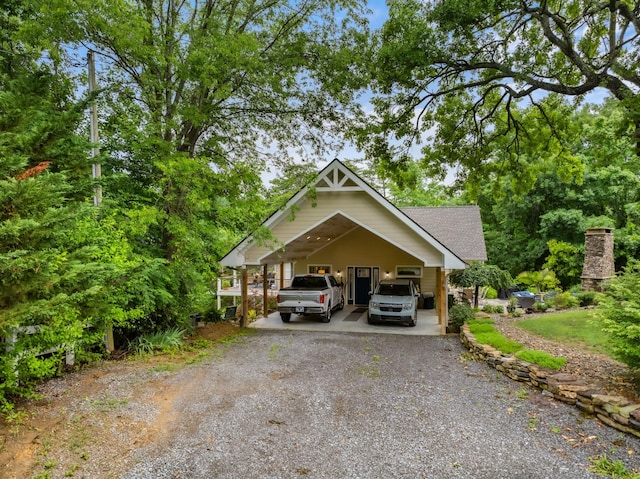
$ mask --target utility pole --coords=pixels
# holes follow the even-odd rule
[[[90,128],[91,141],[92,145],[91,156],[94,161],[92,167],[93,178],[97,179],[101,178],[101,166],[97,159],[100,152],[98,144],[99,140],[98,129],[98,118],[96,102],[94,98],[91,103]],[[90,95],[96,90],[95,63],[94,52],[89,50],[87,55],[88,63],[89,85],[89,93]],[[96,182],[94,194],[94,205],[98,207],[102,201],[102,187],[100,183]]]
[[[98,158],[100,152],[98,144],[99,140],[98,129],[98,116],[95,98],[91,99],[90,131],[92,147],[91,152],[91,158],[93,159],[92,170],[92,175],[95,181],[101,178],[101,167]],[[88,66],[89,88],[89,93],[91,96],[96,89],[95,62],[94,52],[89,50],[87,54]],[[115,345],[112,324],[108,323],[105,329],[105,348],[111,354],[115,349]],[[94,192],[94,206],[99,207],[102,201],[102,187],[99,181],[96,181]]]

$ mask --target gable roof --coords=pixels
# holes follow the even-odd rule
[[[474,261],[487,261],[487,255],[479,207],[475,205],[465,206],[419,207],[404,207],[399,209],[405,214],[442,243],[446,245],[458,256],[467,262]]]
[[[456,244],[451,245],[444,242],[451,240],[454,235],[448,235],[439,230],[440,238],[431,231],[430,221],[422,222],[422,216],[411,217],[405,212],[392,204],[358,175],[340,161],[336,159],[319,172],[313,183],[304,187],[291,197],[284,208],[272,214],[262,225],[271,229],[280,222],[288,218],[291,210],[303,202],[312,187],[317,193],[326,192],[349,191],[364,191],[376,202],[443,255],[443,265],[445,269],[461,269],[465,268],[468,255],[463,244],[458,245],[458,253],[454,250]],[[238,266],[244,264],[244,254],[254,243],[253,235],[249,235],[219,261],[226,266]],[[477,224],[480,224],[479,236],[475,240],[481,242],[484,249],[484,239],[479,218],[479,212],[477,208],[467,213],[467,219],[471,218],[474,211],[477,216]],[[289,241],[285,248],[296,249],[297,243],[302,237]],[[446,225],[452,221],[442,217],[438,224]],[[457,229],[457,236],[463,236],[460,232],[466,229]],[[478,230],[474,227],[473,231],[476,236]],[[320,227],[327,227],[324,223]],[[349,224],[344,228],[348,229]]]

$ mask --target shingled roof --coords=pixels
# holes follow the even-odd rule
[[[487,261],[487,256],[479,207],[474,205],[471,206],[408,207],[398,208],[424,230],[452,251],[457,256],[466,262],[475,261]]]

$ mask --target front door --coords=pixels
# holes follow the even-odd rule
[[[355,270],[355,304],[364,305],[368,304],[369,300],[369,292],[372,291],[372,268],[368,267],[356,267]]]

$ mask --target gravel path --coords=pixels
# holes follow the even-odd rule
[[[590,458],[606,454],[610,460],[623,460],[628,469],[640,469],[640,441],[579,415],[575,408],[561,404],[509,380],[480,362],[468,361],[457,337],[425,337],[289,332],[261,332],[225,350],[223,358],[214,358],[166,377],[164,385],[181,391],[172,405],[171,421],[156,442],[133,451],[128,471],[117,477],[134,478],[399,478],[584,478],[597,476],[589,472]]]

